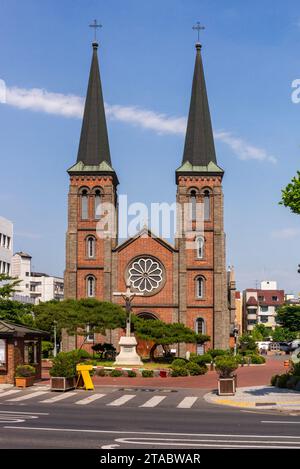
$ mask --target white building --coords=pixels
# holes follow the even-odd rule
[[[264,324],[267,328],[275,329],[276,325],[276,317],[278,308],[284,304],[284,291],[277,289],[277,281],[261,281],[261,289],[246,289],[243,293],[243,330],[249,332],[258,324]]]
[[[10,221],[0,216],[0,274],[6,274],[11,275],[11,267],[13,252],[13,223]]]
[[[32,272],[31,269],[31,261],[32,257],[30,255],[23,252],[17,252],[12,259],[12,275],[20,279],[21,283],[18,287],[18,291],[14,296],[14,300],[36,304],[54,299],[62,300],[64,295],[64,283],[62,278],[48,275],[44,273]]]

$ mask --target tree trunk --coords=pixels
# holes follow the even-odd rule
[[[154,343],[150,350],[150,359],[153,363],[155,361],[155,357],[154,354],[156,350],[157,346],[156,342],[155,345]]]

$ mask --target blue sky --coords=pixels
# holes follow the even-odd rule
[[[120,181],[119,194],[127,194],[130,202],[173,202],[175,198],[174,172],[181,162],[184,139],[183,127],[189,104],[194,60],[195,34],[191,26],[199,19],[206,27],[201,38],[205,71],[219,164],[224,168],[225,222],[227,237],[227,263],[235,266],[239,288],[253,287],[262,279],[277,280],[280,288],[296,292],[300,291],[300,278],[296,268],[299,261],[300,218],[278,205],[282,189],[299,169],[300,142],[299,131],[300,106],[291,102],[291,82],[300,77],[300,13],[296,1],[190,0],[114,0],[32,1],[0,0],[0,77],[8,87],[7,104],[0,104],[0,148],[1,162],[0,185],[0,215],[13,220],[15,229],[15,249],[31,252],[35,269],[61,275],[64,267],[68,180],[66,171],[76,160],[81,125],[80,110],[86,90],[91,57],[92,30],[87,25],[96,17],[102,25],[99,56],[104,97],[108,108],[108,123],[112,160]]]

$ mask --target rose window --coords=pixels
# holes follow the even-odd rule
[[[163,278],[163,272],[159,262],[150,258],[141,258],[134,261],[130,267],[128,271],[129,275],[129,281],[133,287],[141,292],[149,293],[159,287],[162,282]]]

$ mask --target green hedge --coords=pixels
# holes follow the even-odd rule
[[[153,377],[154,373],[153,370],[148,370],[144,369],[146,370],[142,370],[142,377],[146,378],[151,377]]]

